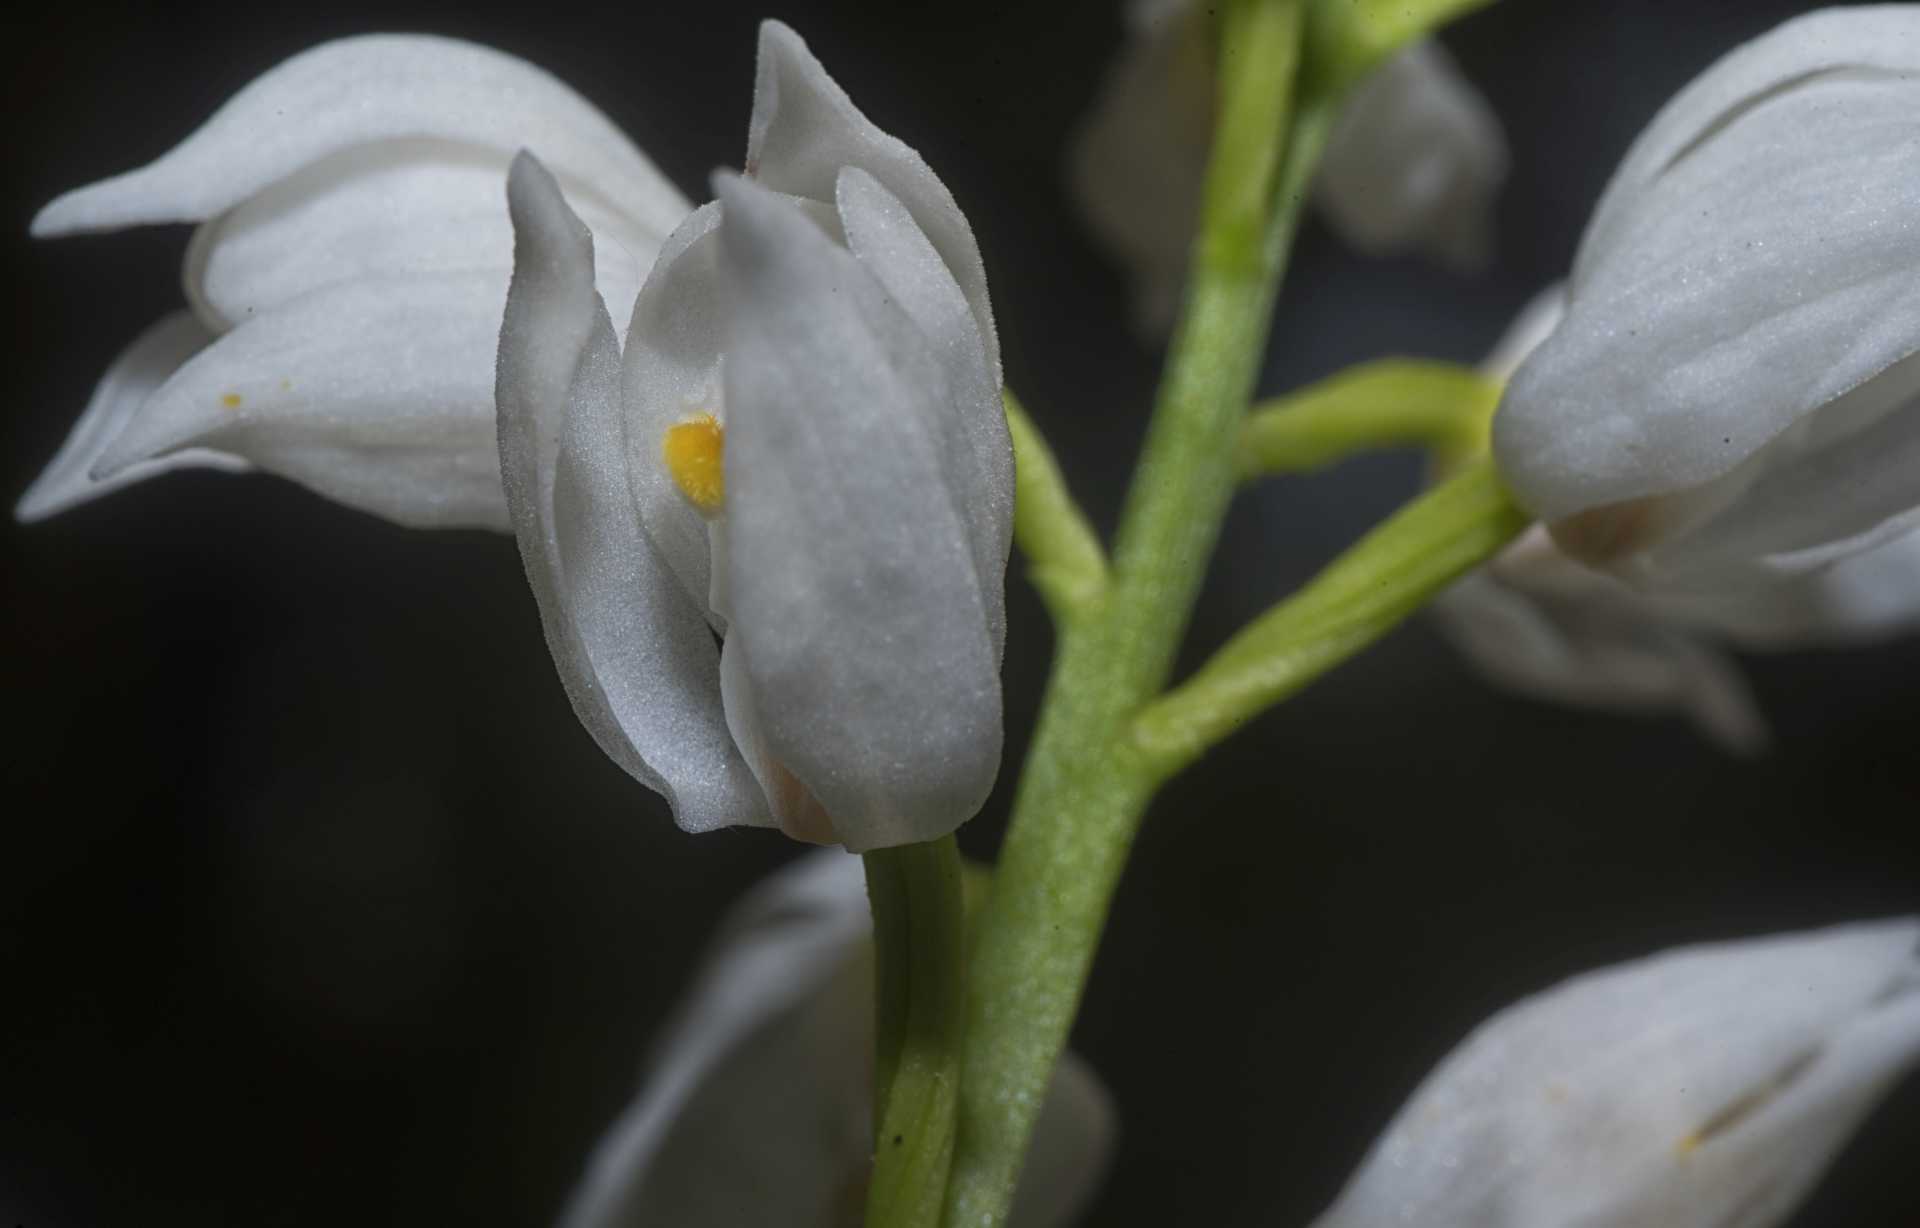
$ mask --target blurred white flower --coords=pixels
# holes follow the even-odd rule
[[[1136,325],[1149,335],[1165,332],[1177,309],[1198,211],[1212,125],[1214,57],[1210,10],[1189,0],[1134,0],[1126,9],[1126,42],[1071,150],[1071,184],[1090,227],[1123,263],[1131,281]],[[1414,44],[1378,68],[1352,92],[1323,152],[1315,199],[1330,223],[1354,247],[1372,256],[1423,250],[1455,266],[1472,267],[1485,257],[1493,198],[1507,172],[1507,153],[1499,122],[1438,43]]]
[[[513,246],[500,190],[510,158],[523,146],[542,151],[598,237],[599,276],[623,314],[661,243],[691,207],[604,115],[545,71],[497,51],[440,37],[378,35],[330,42],[293,57],[250,83],[183,142],[147,167],[62,195],[33,219],[32,234],[45,237],[161,223],[197,222],[183,274],[190,311],[167,316],[114,362],[63,449],[18,504],[17,516],[32,521],[171,468],[261,468],[292,478],[329,497],[408,525],[508,527],[494,438],[493,365]]]
[[[1491,680],[1521,693],[1591,708],[1624,712],[1684,711],[1712,739],[1729,750],[1751,754],[1767,742],[1766,724],[1737,664],[1722,645],[1779,649],[1867,642],[1920,628],[1920,531],[1820,569],[1783,579],[1768,587],[1707,594],[1645,593],[1566,554],[1543,527],[1535,526],[1484,567],[1457,582],[1432,607],[1446,636]],[[1523,309],[1480,369],[1504,380],[1558,327],[1565,315],[1566,289],[1557,285],[1541,293]]]
[[[1567,319],[1518,371],[1494,424],[1494,454],[1514,493],[1569,552],[1648,591],[1716,594],[1771,583],[1903,535],[1920,523],[1920,145],[1912,136],[1920,105],[1920,5],[1891,4],[1827,10],[1793,20],[1724,57],[1671,101],[1631,148],[1594,213],[1572,273]]]
[[[1416,1089],[1317,1228],[1378,1228],[1391,1223],[1429,1228],[1769,1228],[1789,1216],[1872,1109],[1920,1060],[1920,920],[1911,918],[1775,937],[1684,948],[1580,976],[1506,1009],[1478,1028]]]
[[[788,867],[745,898],[731,915],[689,999],[659,1045],[645,1092],[616,1121],[598,1147],[561,1221],[563,1228],[738,1228],[850,1228],[861,1223],[872,1152],[873,996],[869,917],[859,859],[837,852],[818,852]],[[1060,1063],[1040,1117],[1010,1221],[1016,1228],[1047,1228],[1069,1222],[1097,1187],[1116,1134],[1115,1109],[1094,1075],[1070,1053]]]
[[[863,850],[940,837],[977,812],[996,775],[1002,741],[999,673],[1012,506],[1012,453],[999,397],[999,359],[981,260],[964,217],[921,156],[865,119],[789,28],[769,21],[763,27],[745,177],[718,176],[719,199],[690,215],[668,240],[636,301],[623,355],[596,287],[592,239],[531,157],[516,162],[509,189],[518,250],[499,351],[500,450],[509,506],[557,663],[579,715],[611,758],[668,798],[685,829],[774,822],[796,837]]]

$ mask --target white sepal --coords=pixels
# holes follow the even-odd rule
[[[660,236],[668,233],[687,209],[683,198],[605,116],[558,79],[531,64],[487,47],[441,37],[414,35],[368,35],[328,42],[293,57],[253,80],[183,142],[148,166],[65,194],[43,209],[32,223],[35,236],[116,229],[132,225],[204,221],[326,158],[380,141],[441,141],[492,153],[501,166],[521,147],[536,149],[564,179],[582,185],[598,206],[620,214]]]
[[[212,334],[189,312],[174,312],[145,331],[110,365],[61,449],[16,505],[15,517],[22,522],[38,521],[121,488],[168,471],[192,468],[208,468],[241,473],[253,467],[242,457],[209,448],[185,448],[123,467],[110,479],[96,479],[90,475],[100,459],[156,391],[181,364],[212,341]]]
[[[506,279],[502,273],[467,273],[342,283],[295,300],[215,340],[173,372],[97,459],[91,475],[105,481],[181,449],[215,449],[301,483],[328,497],[414,527],[506,527],[491,427],[491,350]]]
[[[1130,279],[1135,325],[1148,336],[1163,334],[1175,318],[1199,207],[1213,122],[1216,46],[1212,9],[1186,0],[1128,5],[1126,40],[1072,146],[1069,175],[1076,200],[1094,234],[1121,260]],[[1314,197],[1335,231],[1370,256],[1422,251],[1455,266],[1473,266],[1486,256],[1493,199],[1505,177],[1508,159],[1503,131],[1489,108],[1436,43],[1413,44],[1354,87],[1324,149]]]
[[[832,1228],[860,1223],[871,1156],[873,1001],[869,917],[859,858],[825,850],[794,862],[748,895],[728,918],[685,1004],[654,1053],[647,1087],[602,1138],[560,1221],[562,1228],[693,1228],[796,1224]],[[1065,1054],[1047,1095],[1008,1223],[1014,1228],[1061,1228],[1084,1206],[1100,1178],[1116,1134],[1114,1106],[1095,1076],[1072,1054]]]
[[[743,637],[756,707],[771,751],[825,807],[846,847],[858,850],[930,839],[951,831],[977,811],[993,782],[1001,747],[999,656],[988,606],[1003,600],[1003,575],[979,572],[969,502],[984,497],[972,434],[953,418],[964,411],[963,394],[925,332],[866,267],[788,199],[747,180],[723,176],[716,182],[726,216],[719,235],[730,304],[724,385],[730,425],[725,459],[733,636]]]
[[[1768,938],[1683,948],[1577,977],[1502,1011],[1472,1033],[1415,1091],[1317,1228],[1366,1228],[1400,1222],[1434,1228],[1769,1228],[1784,1221],[1875,1105],[1920,1059],[1920,921],[1909,918]]]
[[[498,443],[507,502],[552,653],[576,713],[607,755],[642,782],[666,795],[679,825],[689,831],[771,822],[754,781],[728,733],[720,698],[718,652],[703,612],[679,586],[633,515],[623,432],[618,347],[607,312],[593,286],[592,236],[566,205],[558,186],[529,154],[515,160],[508,191],[516,237],[514,276],[498,341]]]
[[[753,111],[750,119],[746,175],[773,191],[826,203],[835,202],[841,169],[852,166],[869,174],[902,203],[938,253],[972,309],[995,388],[1001,383],[1000,357],[983,262],[970,226],[952,195],[917,150],[868,121],[792,28],[772,19],[761,24]]]
[[[186,297],[211,337],[145,404],[126,404],[115,439],[93,439],[89,473],[116,486],[169,465],[184,449],[187,463],[208,463],[211,448],[291,478],[340,501],[415,527],[507,526],[492,437],[492,368],[513,244],[499,187],[515,149],[532,145],[554,161],[599,236],[599,280],[623,325],[642,273],[688,205],[602,114],[543,70],[491,49],[442,38],[382,35],[338,40],[297,55],[251,82],[178,146],[147,167],[64,194],[35,217],[33,234],[47,236],[157,222],[201,221],[186,254]]]
[[[197,228],[188,250],[184,278],[189,299],[211,327],[224,332],[315,290],[360,279],[511,269],[513,241],[500,190],[509,159],[441,142],[390,142],[348,150],[270,186]],[[661,239],[610,210],[583,207],[581,213],[596,237],[596,279],[620,328]]]
[[[1572,277],[1568,319],[1517,373],[1495,422],[1494,448],[1503,476],[1567,549],[1647,590],[1707,593],[1771,584],[1904,533],[1920,509],[1920,222],[1920,147],[1911,140],[1911,118],[1920,101],[1920,10],[1907,4],[1829,10],[1790,22],[1723,59],[1669,104],[1629,154],[1592,221]]]
[[[1503,130],[1488,104],[1465,80],[1451,56],[1435,42],[1415,43],[1380,66],[1355,87],[1329,137],[1316,182],[1316,201],[1338,233],[1364,254],[1385,255],[1408,250],[1423,251],[1456,268],[1475,269],[1490,256],[1494,198],[1507,175],[1508,155]]]

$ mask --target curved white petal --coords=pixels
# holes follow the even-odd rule
[[[1914,12],[1911,5],[1879,4],[1828,8],[1791,19],[1764,35],[1732,50],[1673,97],[1636,140],[1607,186],[1575,260],[1578,271],[1615,243],[1613,228],[1631,219],[1635,194],[1695,148],[1714,138],[1773,97],[1821,75],[1920,71],[1920,37],[1916,37]]]
[[[1815,644],[1839,644],[1865,642],[1920,630],[1920,532],[1911,532],[1885,544],[1847,557],[1829,567],[1798,576],[1770,589],[1702,600],[1696,618],[1743,643],[1762,648],[1789,648]]]
[[[1636,594],[1596,573],[1590,573],[1591,588],[1583,593],[1550,593],[1531,589],[1509,569],[1489,568],[1463,578],[1439,597],[1431,608],[1448,640],[1487,678],[1520,694],[1581,707],[1626,713],[1685,712],[1709,738],[1734,753],[1752,753],[1765,746],[1768,730],[1737,663]]]
[[[996,388],[1001,380],[1000,356],[983,263],[973,233],[952,195],[917,151],[870,122],[817,60],[797,33],[777,20],[761,24],[753,111],[750,121],[746,174],[774,191],[825,202],[834,201],[840,169],[854,166],[872,175],[904,204],[944,261],[973,310]]]
[[[654,1058],[650,1084],[602,1139],[560,1222],[563,1228],[731,1227],[748,1224],[837,1223],[822,1212],[850,1210],[858,1223],[861,1172],[869,1152],[871,971],[856,955],[869,926],[860,861],[841,852],[821,852],[796,862],[756,890],[726,922],[722,937]]]
[[[1417,1223],[1430,1228],[1772,1228],[1803,1198],[1867,1113],[1920,1057],[1920,922],[1912,918],[1769,938],[1680,949],[1575,978],[1493,1016],[1438,1066],[1396,1117],[1318,1228],[1368,1228],[1385,1223]]]
[[[1214,52],[1204,14],[1195,14],[1190,0],[1174,0],[1151,7],[1130,5],[1127,38],[1071,145],[1069,173],[1075,201],[1092,231],[1123,263],[1130,282],[1134,326],[1147,337],[1163,335],[1174,322],[1186,273],[1190,244],[1197,221],[1212,124]]]
[[[689,208],[684,199],[600,111],[546,71],[496,50],[448,38],[417,35],[367,35],[327,43],[294,56],[252,81],[179,145],[146,167],[65,194],[42,210],[31,226],[36,236],[114,229],[138,224],[205,221],[278,181],[343,150],[385,141],[435,140],[459,143],[508,157],[522,147],[534,150],[567,180],[584,186],[599,206],[658,236],[668,233]]]
[[[90,475],[94,466],[151,397],[179,367],[212,340],[211,334],[188,312],[176,312],[147,329],[117,357],[100,381],[73,429],[49,465],[22,496],[14,511],[20,522],[38,521],[136,482],[176,469],[209,468],[238,472],[252,468],[244,458],[212,449],[190,448],[126,466],[109,479],[97,480]]]
[[[1549,520],[1610,508],[1605,548],[1616,554],[1677,536],[1723,506],[1763,507],[1744,491],[1762,473],[1805,464],[1810,440],[1837,460],[1851,435],[1862,449],[1913,448],[1920,400],[1875,385],[1920,343],[1920,152],[1910,130],[1920,99],[1920,10],[1884,5],[1790,24],[1720,63],[1655,122],[1597,216],[1574,276],[1567,320],[1517,373],[1495,423],[1494,446],[1503,474],[1528,509]],[[1825,539],[1870,538],[1892,502],[1920,503],[1920,480],[1911,466],[1884,464],[1870,497],[1848,502],[1819,527]],[[1853,45],[1871,34],[1872,53]],[[1650,498],[1681,495],[1677,506]]]
[[[849,249],[921,331],[944,368],[953,402],[933,418],[959,508],[968,519],[976,573],[980,579],[989,631],[998,660],[1005,637],[1004,576],[1011,547],[1014,488],[1012,445],[996,372],[990,366],[976,322],[953,275],[903,204],[868,173],[847,167],[838,180],[838,205]]]
[[[475,273],[351,282],[320,291],[256,318],[195,354],[158,389],[97,460],[90,472],[102,481],[181,449],[208,448],[241,457],[337,501],[415,527],[507,526],[492,438],[492,354],[505,287],[503,274]]]
[[[1478,367],[1482,374],[1503,382],[1509,380],[1522,362],[1559,327],[1566,314],[1567,290],[1565,283],[1554,283],[1539,292],[1527,302]]]
[[[441,140],[409,140],[352,147],[299,170],[200,226],[188,250],[184,281],[194,307],[216,330],[231,328],[316,289],[367,277],[512,269],[512,232],[501,190],[511,158],[505,152]],[[596,237],[596,278],[620,327],[662,237],[593,202],[582,184],[566,184]]]
[[[560,1221],[562,1228],[737,1228],[742,1225],[859,1225],[871,1152],[873,978],[868,951],[870,925],[860,859],[833,850],[804,857],[755,890],[727,919],[693,991],[651,1061],[651,1083],[601,1140]],[[1064,1055],[1044,1103],[1009,1221],[1013,1228],[1061,1228],[1084,1205],[1102,1174],[1116,1132],[1111,1101],[1092,1073],[1071,1054]]]
[[[1003,581],[978,575],[954,459],[939,420],[956,411],[956,393],[926,337],[865,268],[788,201],[749,180],[724,177],[716,183],[725,212],[721,249],[731,303],[725,386],[730,421],[726,465],[734,635],[744,636],[754,695],[771,749],[828,810],[847,848],[858,850],[937,838],[977,812],[997,772],[1002,735],[998,656],[988,630],[986,585]]]
[[[1412,45],[1377,68],[1354,89],[1328,139],[1316,181],[1316,200],[1336,230],[1363,253],[1386,254],[1405,249],[1423,249],[1455,267],[1473,268],[1485,263],[1491,244],[1493,200],[1508,171],[1508,153],[1499,121],[1441,46],[1429,41]]]
[[[726,331],[726,304],[718,265],[720,205],[712,201],[690,214],[668,239],[648,273],[634,306],[623,358],[622,382],[626,413],[626,446],[634,499],[644,528],[691,598],[704,607],[712,590],[708,523],[681,494],[664,464],[663,448],[667,432],[676,425],[707,413],[726,420],[721,371]]]
[[[1796,422],[1729,473],[1698,488],[1648,502],[1629,514],[1652,528],[1639,548],[1607,562],[1612,569],[1639,586],[1669,592],[1717,593],[1766,587],[1905,534],[1920,520],[1920,356],[1911,356]]]
[[[679,826],[691,831],[768,821],[757,787],[728,735],[720,698],[717,650],[705,618],[660,562],[633,513],[622,434],[618,344],[593,284],[592,238],[537,161],[523,154],[514,164],[508,190],[516,237],[515,272],[499,337],[498,443],[507,502],[552,653],[577,715],[605,752],[633,776],[666,795]]]

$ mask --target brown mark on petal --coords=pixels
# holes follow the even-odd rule
[[[1781,1094],[1810,1069],[1820,1056],[1820,1049],[1813,1048],[1796,1056],[1762,1084],[1742,1094],[1715,1112],[1678,1144],[1678,1151],[1684,1157],[1718,1136],[1731,1130],[1761,1110]]]
[[[242,406],[243,400],[242,396],[236,392],[229,392],[221,396],[220,401],[221,406],[228,410],[237,410]]]
[[[810,843],[828,845],[840,842],[831,817],[802,781],[782,764],[775,760],[772,767],[771,795],[769,799],[775,817],[781,828],[789,837]]]
[[[1645,547],[1658,537],[1661,526],[1660,499],[1644,498],[1589,509],[1553,523],[1549,530],[1556,544],[1567,554],[1590,565],[1603,567]]]

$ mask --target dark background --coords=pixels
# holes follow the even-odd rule
[[[629,1096],[642,1048],[732,895],[794,850],[769,833],[678,834],[661,804],[601,757],[566,709],[510,540],[479,534],[406,532],[265,477],[166,477],[5,539],[5,836],[0,859],[0,1226],[546,1222],[602,1126]],[[1138,845],[1076,1036],[1122,1105],[1125,1141],[1094,1223],[1300,1225],[1325,1204],[1416,1079],[1488,1010],[1570,972],[1669,945],[1920,909],[1914,736],[1920,644],[1753,663],[1779,747],[1753,764],[1727,760],[1680,724],[1569,713],[1489,692],[1418,623],[1250,728],[1161,798]],[[55,450],[100,371],[137,330],[175,305],[183,229],[28,244],[27,219],[57,192],[155,157],[252,76],[318,39],[374,29],[432,30],[489,41],[552,69],[606,109],[684,187],[742,153],[758,15],[788,18],[874,118],[924,151],[971,214],[992,276],[1009,369],[1097,520],[1110,526],[1157,361],[1129,336],[1118,278],[1080,233],[1058,183],[1060,150],[1119,36],[1106,3],[540,4],[98,7],[67,4],[8,21],[6,231],[13,327],[0,492],[10,502]],[[1509,1],[1453,30],[1447,40],[1507,121],[1515,155],[1494,268],[1478,280],[1355,258],[1315,223],[1303,237],[1262,388],[1273,391],[1387,351],[1475,359],[1530,292],[1562,271],[1607,171],[1657,104],[1720,51],[1806,5],[1737,0]],[[1418,462],[1388,456],[1256,491],[1238,503],[1191,637],[1191,662],[1410,493]],[[1920,1087],[1909,1084],[1869,1126],[1795,1225],[1903,1228],[1920,1222]],[[1008,665],[1010,746],[1025,741],[1048,659],[1048,630],[1030,590],[1013,581]],[[1003,830],[1002,792],[961,841],[987,857]]]

